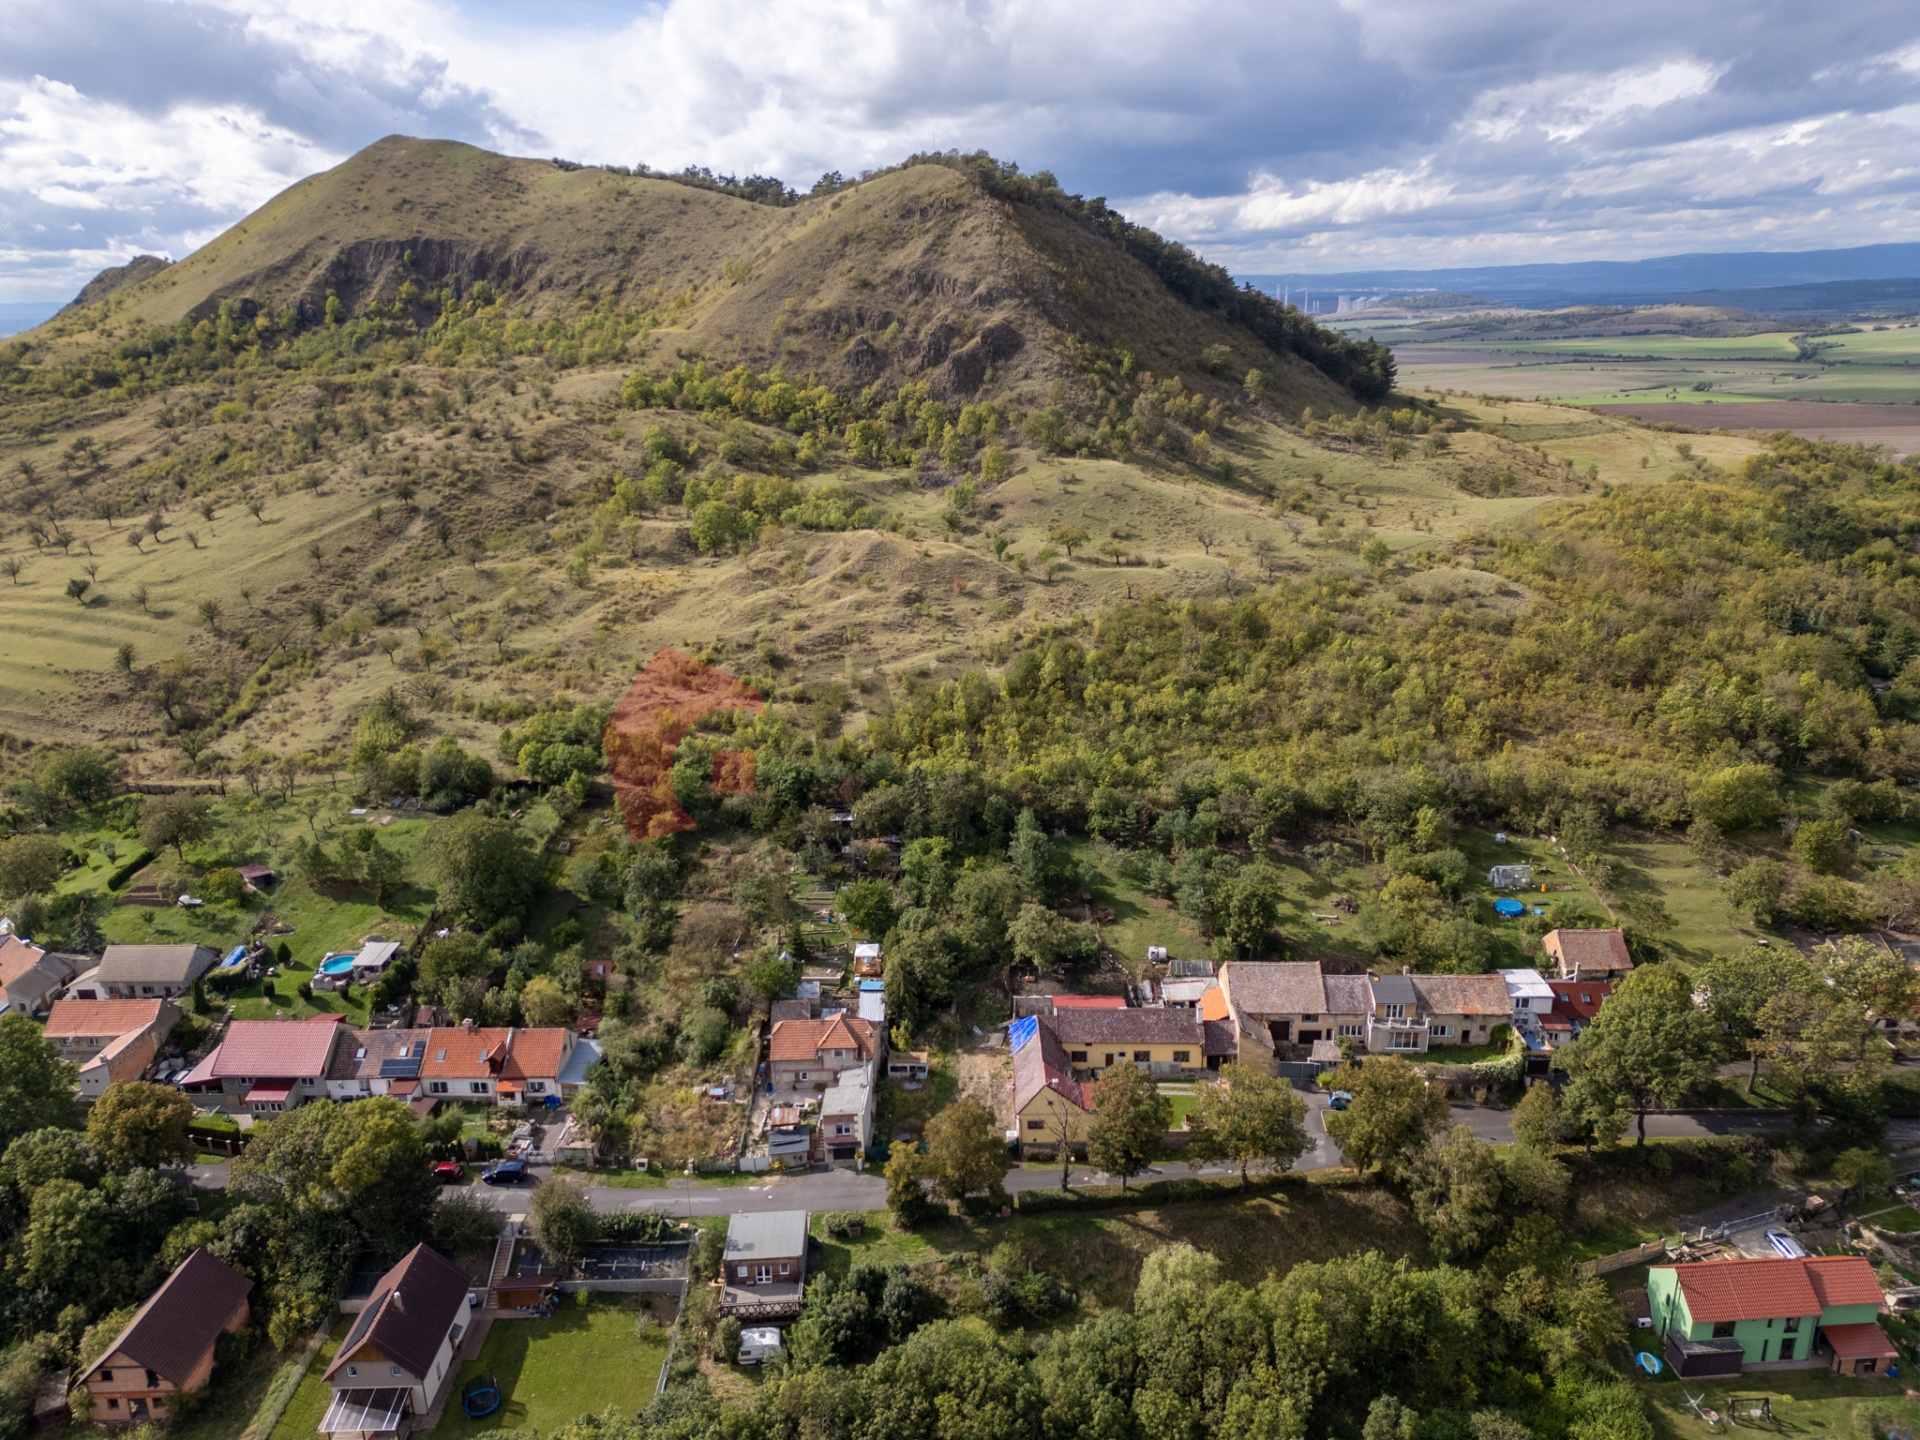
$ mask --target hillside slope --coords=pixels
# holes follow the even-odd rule
[[[829,730],[885,712],[920,681],[996,662],[1019,637],[1155,594],[1202,597],[1313,569],[1359,570],[1370,540],[1406,557],[1410,587],[1484,599],[1495,580],[1446,563],[1448,539],[1606,483],[1658,479],[1680,461],[1677,442],[1625,423],[1564,410],[1401,398],[1370,411],[1295,354],[1274,351],[1219,307],[1179,299],[1151,247],[1108,215],[928,162],[783,208],[664,180],[505,158],[449,143],[390,140],[291,190],[202,250],[0,349],[0,708],[0,728],[27,743],[111,742],[137,775],[203,774],[277,754],[323,768],[367,700],[396,684],[441,728],[489,745],[502,722],[562,695],[603,699],[660,643],[719,659]],[[1734,459],[1749,442],[1699,438],[1698,458]]]

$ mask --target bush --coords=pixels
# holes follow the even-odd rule
[[[823,1230],[828,1238],[838,1240],[850,1240],[864,1235],[866,1217],[863,1212],[834,1211],[825,1213],[822,1218]]]
[[[651,1244],[684,1238],[677,1222],[661,1212],[646,1210],[604,1213],[600,1217],[598,1233],[601,1241],[625,1244]]]
[[[712,1352],[715,1358],[727,1364],[736,1363],[741,1347],[743,1326],[740,1320],[733,1316],[723,1316],[715,1325],[712,1334]]]
[[[1123,1191],[1119,1185],[1082,1186],[1068,1192],[1055,1189],[1020,1191],[1013,1198],[1014,1209],[1021,1214],[1041,1214],[1169,1204],[1276,1193],[1300,1182],[1295,1178],[1277,1176],[1253,1177],[1244,1189],[1236,1177],[1187,1177],[1133,1184]]]

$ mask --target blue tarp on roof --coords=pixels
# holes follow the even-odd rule
[[[1037,1034],[1037,1017],[1030,1016],[1015,1020],[1009,1028],[1010,1051],[1017,1052],[1027,1043],[1033,1040]]]
[[[243,944],[235,947],[225,958],[221,963],[220,968],[230,968],[239,964],[244,960],[247,947]]]

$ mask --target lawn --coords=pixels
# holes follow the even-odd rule
[[[1860,1440],[1874,1440],[1894,1424],[1907,1425],[1920,1422],[1920,1400],[1908,1398],[1904,1380],[1848,1378],[1819,1371],[1753,1373],[1727,1382],[1709,1380],[1643,1379],[1636,1381],[1660,1438],[1704,1436],[1706,1429],[1687,1405],[1686,1395],[1704,1395],[1701,1405],[1727,1415],[1731,1396],[1766,1396],[1771,1402],[1772,1421],[1746,1421],[1722,1433],[1764,1433],[1809,1437],[1856,1437]]]
[[[309,1364],[304,1342],[287,1352],[276,1351],[263,1342],[241,1369],[223,1376],[217,1372],[200,1406],[183,1419],[167,1424],[165,1433],[173,1440],[229,1440],[256,1427],[264,1411],[299,1383]]]
[[[581,1416],[611,1408],[631,1416],[651,1402],[667,1352],[671,1313],[669,1297],[617,1297],[621,1301],[663,1300],[656,1320],[643,1322],[648,1312],[635,1303],[601,1303],[581,1305],[568,1297],[550,1320],[496,1320],[478,1357],[461,1367],[444,1417],[433,1434],[445,1440],[499,1430],[534,1429],[546,1435]],[[485,1419],[468,1419],[459,1409],[459,1397],[470,1380],[492,1375],[506,1397],[504,1405]]]
[[[331,1388],[324,1378],[325,1370],[332,1360],[351,1323],[350,1317],[342,1316],[309,1367],[270,1435],[269,1440],[306,1440],[315,1435],[331,1400]]]

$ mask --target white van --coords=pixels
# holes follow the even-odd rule
[[[756,1364],[779,1358],[782,1352],[782,1339],[780,1329],[770,1326],[746,1328],[742,1330],[738,1363],[744,1365]]]

